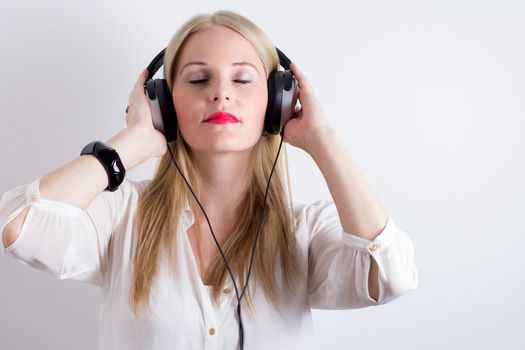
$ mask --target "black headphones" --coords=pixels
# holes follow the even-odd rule
[[[268,89],[268,102],[265,117],[263,135],[266,133],[275,134],[280,133],[288,120],[292,118],[294,113],[297,100],[297,82],[290,69],[291,60],[282,52],[276,47],[279,58],[280,64],[284,69],[284,71],[276,70],[270,73],[267,81]],[[166,48],[156,55],[147,68],[148,72],[148,76],[145,86],[145,92],[149,101],[154,127],[165,135],[167,142],[170,142],[176,139],[177,131],[177,118],[171,92],[165,79],[151,79],[163,64],[163,60]]]

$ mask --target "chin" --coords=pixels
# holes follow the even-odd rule
[[[245,151],[254,147],[258,143],[261,138],[260,134],[255,135],[246,135],[245,133],[241,133],[241,135],[232,135],[232,133],[215,133],[202,137],[197,137],[196,139],[192,140],[185,139],[192,149],[211,152],[216,151]]]
[[[195,147],[191,148],[202,152],[213,153],[236,152],[244,152],[252,150],[258,142],[252,143],[245,143],[241,144],[237,142],[215,142],[211,143],[207,143],[206,145],[202,145]]]

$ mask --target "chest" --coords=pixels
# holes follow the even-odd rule
[[[209,285],[211,279],[209,277],[207,272],[210,264],[217,254],[220,254],[215,241],[209,229],[205,230],[199,234],[195,225],[190,226],[186,232],[191,248],[193,258],[199,275],[204,285]],[[222,249],[225,240],[224,235],[217,236],[217,232],[215,235]]]

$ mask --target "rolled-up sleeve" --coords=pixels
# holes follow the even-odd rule
[[[113,229],[114,215],[113,203],[121,193],[121,188],[113,193],[105,192],[98,194],[88,208],[84,210],[64,202],[42,199],[39,190],[40,178],[30,183],[16,187],[4,193],[0,201],[0,234],[5,226],[25,208],[29,207],[27,215],[15,242],[4,248],[4,253],[24,264],[52,274],[61,279],[72,279],[86,282],[100,287],[103,283],[103,277],[106,265],[108,246]]]
[[[334,201],[322,200],[309,205],[305,210],[305,220],[310,232],[310,238],[308,248],[308,287],[310,307],[316,309],[346,309],[359,308],[387,303],[417,287],[417,271],[414,261],[414,251],[412,243],[407,234],[397,227],[392,218],[389,217],[383,230],[375,239],[371,241],[343,231]],[[368,289],[368,279],[372,256],[377,263],[379,271],[379,296],[377,301],[370,297]]]

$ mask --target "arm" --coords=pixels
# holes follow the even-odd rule
[[[387,213],[372,191],[359,171],[336,133],[333,129],[329,128],[319,133],[317,137],[312,140],[312,147],[308,148],[308,152],[317,164],[325,179],[335,203],[341,222],[342,227],[344,231],[371,241],[376,238],[385,226],[388,218]],[[369,293],[373,299],[377,300],[379,292],[377,263],[372,257],[369,275]]]
[[[343,232],[344,249],[329,229],[321,229],[311,242],[312,258],[314,272],[312,282],[318,292],[313,299],[320,306],[337,304],[338,300],[326,303],[325,297],[338,292],[341,288],[347,291],[354,287],[360,287],[359,298],[367,304],[374,300],[378,303],[383,303],[393,299],[416,286],[417,274],[413,260],[413,248],[409,238],[394,224],[358,170],[335,131],[331,128],[323,110],[306,76],[292,63],[290,67],[298,82],[298,98],[301,104],[300,108],[296,108],[296,117],[287,122],[284,132],[285,141],[304,150],[313,158],[324,176],[334,201]],[[348,279],[358,276],[353,285],[344,285]],[[345,277],[337,277],[336,270]],[[342,283],[338,278],[347,278]],[[341,305],[354,305],[350,302]],[[329,293],[323,295],[323,289]],[[354,270],[354,275],[347,270]]]
[[[103,167],[93,155],[78,156],[78,157],[43,177],[40,182],[40,193],[42,199],[64,202],[85,210],[99,193],[103,192],[107,185],[107,175]],[[127,171],[131,169],[149,158],[143,147],[144,143],[142,139],[144,134],[139,128],[125,128],[105,143],[114,148],[118,153]],[[27,207],[6,225],[3,231],[3,247],[9,247],[16,239],[22,227],[29,208]]]
[[[327,223],[321,224],[310,244],[311,278],[312,293],[310,300],[314,307],[329,307],[344,308],[383,304],[397,298],[417,286],[417,272],[413,260],[413,247],[407,235],[397,227],[381,205],[347,153],[341,141],[333,130],[327,129],[326,134],[320,133],[319,139],[312,142],[313,147],[308,151],[319,167],[326,181],[334,201],[335,208],[334,215],[340,223],[343,232],[341,241],[341,233],[334,228],[330,229],[330,215],[322,215],[316,220]],[[339,232],[339,237],[331,232]]]
[[[130,170],[150,158],[164,154],[167,149],[166,140],[163,134],[154,129],[150,110],[147,99],[144,93],[144,86],[148,72],[145,68],[140,74],[129,96],[130,111],[126,116],[127,127],[104,143],[116,149],[126,170]],[[107,186],[107,175],[104,168],[94,156],[88,155],[78,157],[40,179],[40,198],[66,203],[85,210],[99,193],[104,191]],[[2,235],[4,247],[10,246],[16,239],[22,227],[29,208],[25,208],[2,229],[0,224],[0,231]]]

